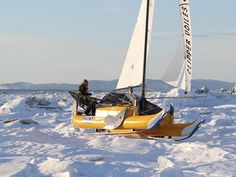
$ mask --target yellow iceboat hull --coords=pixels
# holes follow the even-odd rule
[[[148,115],[136,115],[134,106],[112,106],[114,107],[97,108],[95,116],[76,115],[72,116],[72,125],[79,128],[102,130],[106,130],[110,134],[114,134],[123,136],[142,137],[146,137],[151,136],[151,137],[174,136],[188,136],[194,133],[198,127],[201,123],[201,121],[195,121],[187,123],[182,123],[174,124],[174,116],[169,113],[164,114],[160,112],[156,114]],[[114,113],[114,116],[117,112],[121,112],[125,110],[124,118],[119,126],[113,129],[107,129],[106,120],[108,117],[107,115]]]
[[[155,129],[150,130],[136,131],[132,130],[131,132],[129,129],[118,129],[112,130],[110,131],[114,134],[118,134],[123,136],[134,137],[158,137],[171,136],[169,137],[176,136],[188,136],[192,133],[191,132],[187,133],[185,133],[185,129],[192,125],[196,125],[192,130],[197,126],[196,122],[194,121],[195,122],[179,124],[162,125],[155,127]]]

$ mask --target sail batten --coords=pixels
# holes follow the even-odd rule
[[[131,40],[127,54],[118,82],[116,89],[120,89],[125,88],[138,86],[142,84],[143,78],[144,57],[145,37],[146,28],[147,6],[147,0],[142,0],[142,1],[139,13],[135,27]],[[147,49],[147,57],[150,44],[152,25],[154,10],[154,0],[150,0],[149,3],[148,26],[148,30]]]
[[[178,49],[175,56],[169,66],[165,74],[164,75],[162,80],[169,84],[181,89],[185,90],[186,92],[190,92],[191,88],[192,70],[192,39],[191,20],[190,15],[189,0],[179,0],[180,13],[182,25],[182,30],[183,38],[182,49]],[[179,55],[180,51],[184,51],[183,52],[182,56]]]

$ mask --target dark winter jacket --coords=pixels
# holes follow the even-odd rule
[[[81,95],[88,95],[88,85],[84,83],[82,83],[79,87],[80,96]]]

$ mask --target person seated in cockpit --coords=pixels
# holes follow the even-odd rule
[[[95,102],[91,97],[92,94],[88,92],[88,80],[84,79],[82,83],[79,86],[77,94],[79,102],[77,104],[78,107],[78,104],[84,108],[85,110],[85,112],[83,112],[87,115],[95,115],[96,106],[95,108],[96,103]],[[83,107],[86,106],[86,108]]]

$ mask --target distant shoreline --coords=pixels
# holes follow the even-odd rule
[[[16,82],[18,83],[14,83],[0,84],[0,91],[7,91],[5,90],[12,91],[43,91],[73,91],[77,90],[78,86],[78,84],[71,84],[63,83],[59,84],[57,83],[39,84],[23,82]],[[192,90],[201,88],[205,86],[209,88],[211,90],[218,90],[222,88],[229,89],[230,89],[234,86],[234,82],[227,82],[214,80],[194,79],[196,80],[192,80]],[[89,83],[89,90],[94,91],[112,91],[116,88],[117,80],[106,81],[100,80],[90,80]],[[174,88],[174,87],[167,84],[160,80],[156,80],[148,79],[146,84],[148,89],[155,91],[163,91],[165,92],[170,90]]]

